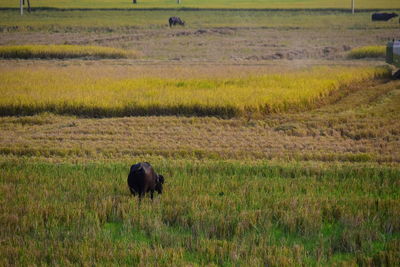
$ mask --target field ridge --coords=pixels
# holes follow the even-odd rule
[[[351,9],[347,8],[201,8],[189,7],[167,8],[159,8],[155,7],[149,8],[134,7],[130,8],[66,8],[50,7],[42,6],[40,7],[32,7],[32,12],[37,11],[201,11],[247,11],[251,12],[264,11],[278,12],[283,11],[302,12],[306,11],[309,12],[336,12],[351,13]],[[355,10],[359,13],[362,12],[385,11],[389,10],[394,11],[400,11],[400,7],[398,8],[362,8]],[[20,11],[20,8],[12,7],[0,7],[0,11]]]

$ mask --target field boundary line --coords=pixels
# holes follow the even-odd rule
[[[260,12],[332,12],[351,13],[351,9],[341,8],[196,8],[192,7],[170,8],[108,8],[66,8],[48,7],[44,6],[42,7],[33,7],[31,11],[220,11],[241,12],[239,11]],[[357,13],[362,13],[378,11],[400,11],[400,7],[396,8],[371,8],[357,9]],[[20,9],[16,7],[0,7],[0,11],[19,11]]]

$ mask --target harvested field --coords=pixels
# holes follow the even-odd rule
[[[349,50],[356,47],[381,45],[394,37],[399,28],[399,21],[379,22],[370,22],[370,12],[360,12],[353,16],[345,12],[283,11],[279,12],[265,11],[252,12],[248,11],[178,11],[174,14],[183,17],[187,23],[185,27],[176,27],[171,29],[166,25],[171,11],[143,11],[139,12],[115,11],[39,11],[29,16],[22,17],[13,11],[5,11],[0,19],[0,28],[2,32],[1,45],[48,44],[97,45],[136,50],[143,54],[143,59],[153,61],[165,61],[172,63],[227,62],[233,64],[267,64],[273,60],[336,60],[345,59]],[[337,40],[332,43],[332,36]],[[290,66],[295,63],[285,63]]]

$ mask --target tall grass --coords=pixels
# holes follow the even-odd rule
[[[71,58],[87,57],[94,58],[134,58],[138,56],[138,52],[134,51],[129,51],[110,47],[92,46],[66,45],[21,45],[19,46],[0,46],[0,58],[20,58],[24,59],[35,58],[45,58],[43,59],[54,58],[58,59]]]
[[[252,114],[263,115],[273,112],[278,112],[302,110],[313,108],[330,95],[352,84],[388,76],[391,72],[385,68],[333,68],[321,67],[290,74],[275,74],[240,78],[180,79],[147,78],[137,79],[120,79],[112,77],[105,78],[99,77],[86,77],[82,68],[72,73],[57,69],[42,69],[34,70],[26,68],[15,70],[3,70],[0,79],[0,110],[2,115],[13,115],[32,114],[45,111],[63,114],[81,115],[98,117],[109,116],[154,115],[214,115],[226,117],[239,116]]]
[[[372,58],[384,58],[386,55],[386,47],[384,46],[364,46],[366,47],[361,47],[352,49],[348,54],[347,57],[353,59]]]
[[[352,165],[336,166],[288,164],[224,162],[158,161],[152,163],[157,171],[166,177],[165,191],[152,202],[147,197],[139,209],[137,200],[131,196],[127,189],[126,180],[129,163],[54,164],[19,160],[0,163],[0,239],[0,265],[13,265],[156,265],[160,266],[217,265],[223,266],[244,265],[258,266],[347,265],[360,265],[395,266],[399,265],[400,235],[400,174],[399,169],[380,166]]]

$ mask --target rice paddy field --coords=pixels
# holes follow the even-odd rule
[[[233,9],[289,9],[325,9],[329,8],[344,9],[350,9],[351,2],[344,0],[331,1],[329,0],[286,0],[282,1],[272,0],[261,0],[251,1],[235,0],[231,1],[223,0],[206,1],[186,0],[181,0],[179,5],[177,1],[155,0],[137,1],[137,4],[132,4],[132,1],[122,1],[100,0],[95,2],[87,0],[81,1],[76,0],[70,1],[66,1],[58,0],[54,1],[48,0],[38,0],[31,3],[32,7],[41,7],[62,8],[66,9],[75,8],[85,8],[90,9],[97,8],[101,9],[108,8],[190,8],[210,8]],[[356,3],[356,7],[362,9],[387,9],[400,8],[400,5],[397,0],[383,0],[378,2],[373,0],[366,0]],[[18,8],[19,2],[8,0],[4,0],[0,3],[0,7],[7,8]]]
[[[1,260],[3,265],[75,265],[82,264],[155,265],[159,266],[182,265],[220,265],[224,266],[241,265],[269,265],[273,266],[312,265],[331,265],[339,263],[343,265],[380,265],[395,266],[399,264],[399,201],[399,170],[391,167],[364,165],[325,166],[321,164],[300,164],[252,163],[217,161],[153,160],[159,171],[168,176],[165,193],[152,202],[147,198],[138,209],[138,202],[129,195],[125,184],[128,165],[123,163],[57,164],[21,161],[2,162],[2,201],[8,205],[1,205],[3,215],[1,220],[2,234]]]
[[[186,23],[185,28],[177,27],[178,30],[197,29],[195,30],[212,28],[216,30],[221,27],[225,27],[231,30],[238,28],[251,28],[247,30],[255,30],[259,28],[267,29],[296,30],[302,29],[337,30],[350,29],[357,30],[390,29],[399,29],[398,19],[395,18],[387,22],[371,22],[371,11],[362,11],[352,14],[348,12],[328,9],[316,12],[308,10],[295,11],[291,10],[274,11],[268,10],[251,11],[242,9],[234,10],[182,10],[178,9],[168,10],[89,10],[84,11],[73,9],[64,11],[48,9],[40,10],[20,16],[17,10],[1,10],[2,14],[0,21],[0,30],[4,32],[38,32],[65,33],[76,33],[81,31],[92,33],[111,33],[115,32],[132,33],[139,29],[152,29],[154,34],[154,30],[161,29],[165,30],[168,26],[168,17],[173,16],[180,16]],[[393,11],[400,10],[400,6]]]
[[[0,104],[0,266],[55,265],[188,266],[400,266],[400,82],[391,78],[393,67],[384,63],[382,48],[388,40],[398,37],[399,24],[397,19],[386,22],[371,22],[368,9],[353,15],[339,9],[346,8],[350,1],[230,1],[197,2],[183,0],[179,6],[212,9],[227,8],[239,10],[121,10],[133,6],[131,2],[99,1],[95,5],[87,1],[32,1],[33,12],[20,17],[15,2],[2,0],[0,14]],[[146,160],[166,179],[163,194],[140,201],[129,193],[126,181],[130,165]],[[360,8],[393,11],[400,8],[396,0],[355,2]],[[176,8],[176,2],[139,1],[136,8]],[[167,18],[176,14],[186,21],[186,27],[168,28]],[[282,11],[254,9],[293,9]]]
[[[83,74],[86,68],[65,68],[61,71],[54,69],[36,69],[29,68],[10,71],[2,70],[0,81],[2,85],[1,89],[0,110],[4,115],[30,115],[42,112],[51,112],[60,114],[81,115],[96,117],[113,117],[147,115],[173,115],[177,114],[198,116],[217,115],[221,117],[229,117],[249,115],[260,115],[291,110],[305,110],[314,107],[327,99],[331,95],[350,85],[381,78],[388,78],[391,74],[388,68],[333,68],[315,69],[286,75],[276,74],[250,77],[223,79],[218,78],[210,79],[162,79],[158,78],[128,79],[119,79],[107,78],[98,74],[93,77]]]

